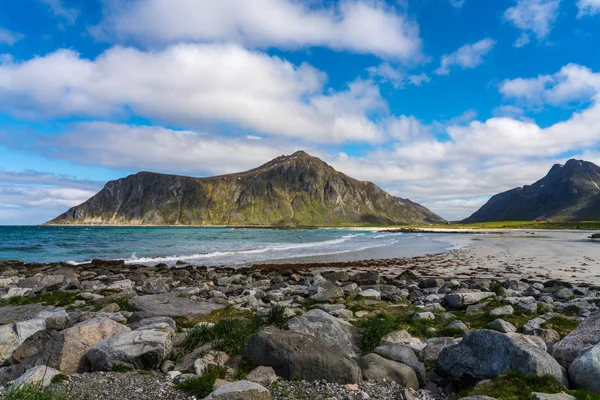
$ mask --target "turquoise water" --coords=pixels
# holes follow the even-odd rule
[[[161,227],[96,227],[0,226],[0,259],[16,259],[28,262],[54,262],[61,261],[80,263],[96,258],[103,259],[123,259],[127,262],[151,265],[162,263],[172,265],[179,261],[200,265],[234,265],[275,261],[279,262],[294,261],[346,261],[362,259],[408,257],[442,252],[456,247],[451,238],[432,234],[412,234],[330,229],[298,230]]]

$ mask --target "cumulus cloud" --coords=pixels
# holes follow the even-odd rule
[[[454,67],[458,67],[462,69],[471,69],[476,67],[483,63],[484,61],[483,57],[491,51],[496,43],[492,38],[485,38],[473,44],[467,44],[461,47],[455,52],[442,57],[440,66],[434,73],[438,75],[449,75],[452,68]]]
[[[231,123],[261,133],[280,136],[309,138],[319,142],[339,143],[345,141],[363,141],[376,142],[382,139],[381,128],[370,118],[386,107],[377,86],[370,81],[357,81],[350,83],[345,91],[325,90],[326,75],[307,64],[296,65],[274,56],[244,49],[236,45],[206,44],[179,44],[154,53],[131,48],[113,47],[92,60],[84,58],[70,50],[62,50],[23,62],[6,61],[0,65],[0,109],[22,118],[46,118],[68,116],[108,117],[125,114],[128,110],[156,121],[170,123],[180,126],[201,126],[211,121]]]
[[[586,16],[592,16],[600,14],[600,0],[577,0],[577,6],[579,11],[578,14],[578,18]]]
[[[510,80],[506,80],[500,84],[499,90],[506,98],[514,98],[530,104],[537,105],[547,103],[553,105],[560,105],[575,101],[588,101],[597,96],[600,91],[600,73],[596,73],[586,67],[575,64],[568,64],[555,74],[551,75],[540,75],[534,78],[518,78]]]
[[[509,22],[522,31],[521,35],[514,44],[517,47],[521,47],[530,42],[528,33],[534,34],[540,42],[549,35],[558,16],[560,4],[560,0],[517,0],[516,5],[507,9],[504,14],[504,20]]]
[[[22,34],[10,31],[1,27],[0,28],[0,44],[5,44],[11,46],[13,45],[24,37]]]
[[[300,2],[292,0],[218,0],[134,0],[129,2],[112,1],[107,8],[105,19],[93,31],[96,35],[107,39],[132,40],[146,44],[163,44],[184,41],[206,42],[211,41],[236,42],[246,46],[264,48],[275,47],[292,49],[319,46],[410,61],[421,59],[421,42],[418,25],[409,17],[398,9],[379,0],[342,0],[327,6],[318,2]]]

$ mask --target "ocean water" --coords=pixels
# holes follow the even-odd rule
[[[15,259],[31,262],[62,262],[81,263],[94,259],[122,259],[129,263],[152,265],[163,263],[173,265],[178,261],[199,265],[238,265],[269,262],[329,262],[384,258],[410,257],[443,252],[462,245],[451,235],[400,233],[389,233],[365,230],[320,229],[306,230],[289,230],[169,227],[100,227],[0,226],[0,260]]]

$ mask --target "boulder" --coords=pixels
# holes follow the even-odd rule
[[[496,297],[495,293],[489,292],[462,292],[460,293],[450,293],[445,295],[444,298],[445,301],[448,306],[453,309],[461,309],[465,308],[470,305],[476,304],[483,300]]]
[[[138,330],[121,334],[110,338],[98,344],[89,350],[87,357],[90,363],[90,369],[93,371],[110,371],[117,365],[131,368],[149,370],[158,369],[164,360],[170,355],[172,348],[172,338],[173,332],[169,329],[162,330]]]
[[[487,324],[487,328],[493,330],[503,333],[516,332],[517,328],[512,324],[508,322],[501,319],[497,319]]]
[[[89,350],[100,342],[112,337],[123,333],[130,332],[129,328],[108,318],[99,317],[84,321],[60,332],[51,340],[47,342],[44,351],[44,356],[48,361],[48,365],[61,371],[67,374],[79,373],[89,371],[89,363],[86,356]]]
[[[527,374],[541,376],[550,374],[566,384],[565,372],[559,364],[545,351],[522,340],[511,338],[504,334],[488,330],[477,330],[466,333],[460,344],[446,348],[439,353],[438,364],[443,371],[457,378],[473,378],[478,379],[493,378],[510,370],[518,370]]]
[[[571,364],[568,371],[571,382],[575,388],[585,390],[596,393],[600,393],[600,344],[582,351],[581,353]]]
[[[405,387],[417,390],[419,387],[419,381],[414,371],[410,366],[394,361],[386,359],[376,354],[370,353],[357,359],[357,362],[362,371],[363,379],[374,381],[393,381]]]
[[[33,386],[37,388],[45,388],[50,385],[53,378],[61,373],[61,372],[53,368],[41,365],[34,367],[30,369],[12,383],[9,388],[9,392],[17,389],[23,386]]]
[[[205,316],[214,311],[224,308],[224,305],[209,302],[201,300],[195,300],[174,295],[169,292],[164,294],[137,296],[130,300],[129,304],[133,309],[142,313],[146,317],[161,317],[165,316],[172,317],[184,317],[190,319],[197,319]]]
[[[221,386],[206,397],[204,400],[270,400],[270,392],[264,387],[257,383],[243,380],[230,383]]]
[[[172,318],[166,317],[152,317],[150,318],[146,318],[139,321],[134,322],[128,325],[132,330],[141,329],[153,329],[159,327],[163,327],[167,326],[176,332],[176,322]]]
[[[419,355],[420,360],[425,363],[430,362],[435,362],[438,358],[441,351],[447,347],[457,345],[457,340],[453,338],[449,337],[438,337],[429,339],[425,342],[425,346]]]
[[[361,286],[366,285],[378,285],[380,282],[380,276],[379,272],[375,271],[366,271],[364,272],[360,272],[351,277],[352,281]]]
[[[255,334],[245,346],[244,357],[258,365],[273,367],[278,376],[291,380],[325,380],[332,383],[356,383],[362,381],[362,373],[355,361],[344,355],[343,351],[337,346],[322,340],[318,337],[296,332],[283,331],[269,327]]]
[[[489,315],[493,317],[505,316],[506,315],[511,315],[514,313],[514,309],[511,305],[507,305],[507,306],[498,307],[490,311]]]
[[[424,364],[420,362],[412,349],[408,346],[401,343],[390,343],[378,347],[373,351],[377,354],[387,359],[401,363],[412,367],[418,379],[421,386],[425,386],[426,382],[426,369]]]
[[[321,340],[332,345],[336,345],[341,348],[344,354],[350,357],[354,357],[360,354],[360,335],[358,329],[354,326],[346,321],[335,317],[319,309],[314,309],[307,312],[299,317],[288,320],[288,327],[290,331],[312,335],[317,337]]]
[[[27,338],[16,348],[12,354],[12,358],[14,362],[21,363],[42,353],[43,350],[46,344],[52,337],[48,332],[44,330],[40,330]]]
[[[18,347],[21,344],[29,337],[39,331],[45,330],[45,323],[43,319],[31,319],[33,320],[22,321],[0,326],[0,366],[10,361],[12,354]]]
[[[596,311],[588,316],[580,325],[561,340],[553,345],[552,354],[557,361],[566,369],[570,364],[578,355],[580,351],[600,343],[600,311]]]
[[[60,275],[48,275],[41,273],[39,273],[31,277],[19,281],[17,285],[21,288],[29,288],[38,293],[42,291],[51,291],[72,288],[76,288],[79,284],[77,280],[74,276]]]
[[[380,300],[381,298],[381,292],[378,291],[374,289],[366,289],[368,290],[361,291],[358,295],[359,297],[366,298],[376,299]]]
[[[148,278],[141,287],[141,291],[146,294],[152,295],[153,294],[159,294],[168,292],[169,288],[168,284],[166,282],[163,278]]]

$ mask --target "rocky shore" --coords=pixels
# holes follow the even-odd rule
[[[400,260],[372,261],[323,265],[257,265],[251,268],[127,265],[119,261],[95,260],[88,264],[27,264],[17,261],[0,261],[0,398],[30,391],[47,394],[47,399],[340,399],[445,399],[486,395],[497,398],[530,398],[535,391],[537,398],[594,398],[600,394],[600,287],[557,280],[432,276],[430,263],[440,262],[439,256]],[[455,251],[452,258],[465,254]]]

